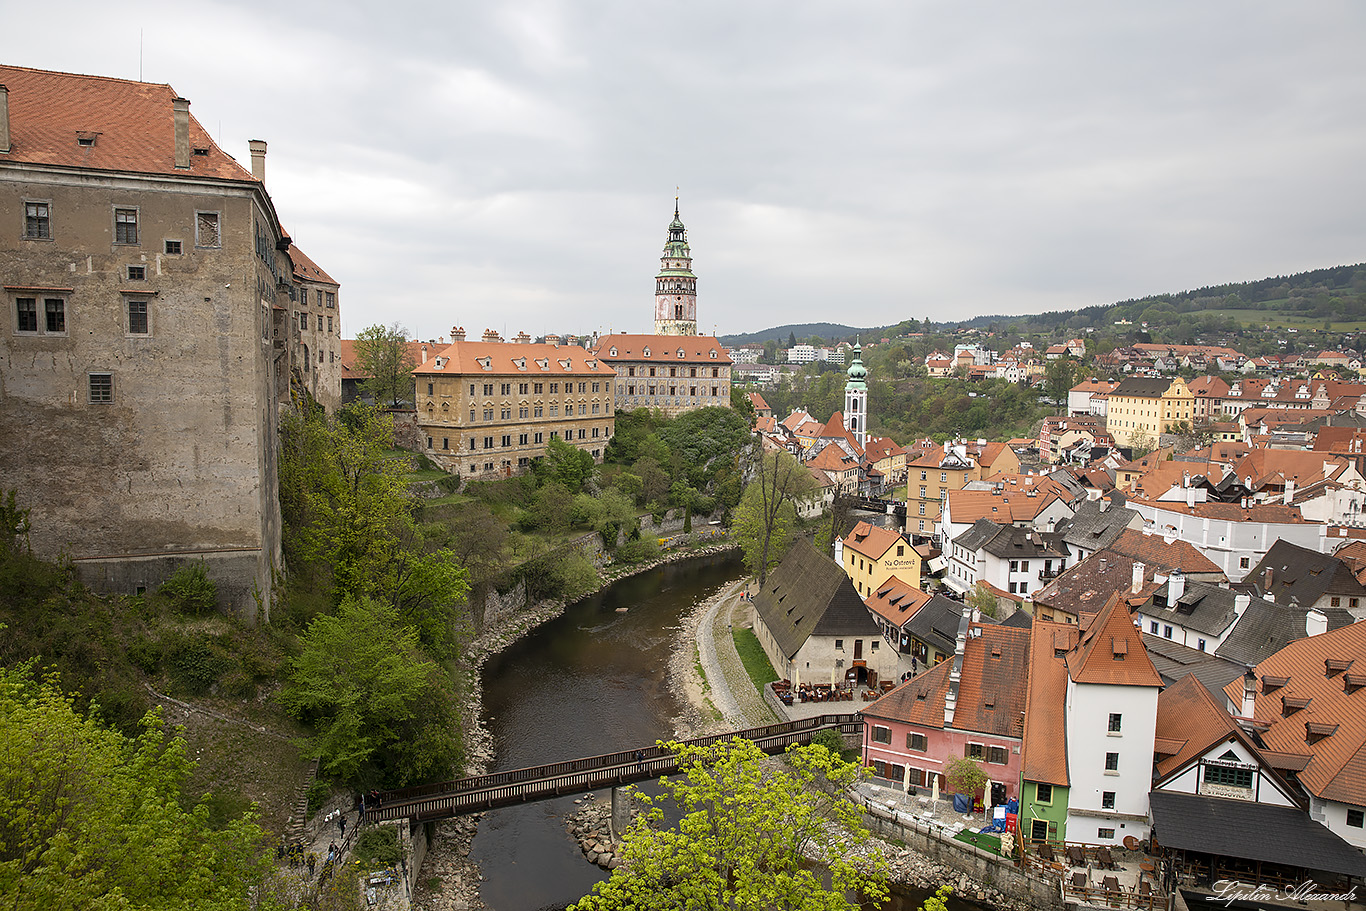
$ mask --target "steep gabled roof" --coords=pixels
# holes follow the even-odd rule
[[[1030,634],[1025,630],[1002,626],[973,624],[970,628],[961,671],[959,691],[952,725],[953,729],[995,734],[1000,736],[1022,737],[1025,706],[1025,690],[1019,684],[1027,671]]]
[[[899,579],[896,575],[892,575],[864,600],[869,610],[894,626],[900,627],[911,619],[933,597],[928,593]]]
[[[11,148],[2,160],[85,170],[208,178],[254,183],[252,174],[219,148],[192,114],[189,118],[189,168],[177,168],[173,103],[179,94],[169,85],[0,65],[0,83],[8,87],[9,119]],[[77,138],[93,141],[82,145]]]
[[[944,728],[944,710],[953,661],[943,661],[926,670],[919,675],[899,685],[880,698],[861,710],[862,715],[869,717],[940,729]]]
[[[1366,807],[1366,684],[1366,624],[1354,624],[1291,643],[1256,665],[1255,672],[1261,683],[1255,694],[1253,720],[1269,727],[1261,736],[1268,749],[1290,753],[1310,753],[1313,758],[1298,776],[1300,783],[1315,797]],[[1233,704],[1242,705],[1243,681],[1235,679],[1223,691]],[[1280,686],[1268,686],[1268,680],[1283,682]]]
[[[894,546],[899,543],[908,546],[905,541],[897,532],[862,521],[856,524],[844,541],[844,546],[871,560],[879,560]]]
[[[1083,633],[1076,650],[1068,655],[1067,666],[1069,676],[1076,683],[1162,687],[1163,683],[1144,647],[1140,634],[1133,624],[1123,592],[1112,595],[1095,619]]]
[[[1272,593],[1277,603],[1310,607],[1327,594],[1366,597],[1366,589],[1357,578],[1350,567],[1335,555],[1323,554],[1284,540],[1277,540],[1244,580],[1253,585],[1259,594]]]
[[[843,570],[831,559],[818,552],[805,538],[800,538],[782,561],[769,575],[763,587],[754,597],[755,609],[786,657],[793,658],[810,636],[858,637],[874,638],[880,635],[880,630]]]
[[[630,334],[615,334],[600,337],[593,351],[593,355],[612,362],[646,360],[664,365],[683,364],[731,365],[732,361],[726,349],[716,338],[709,336],[685,336]],[[618,351],[615,355],[611,353],[614,347]],[[684,352],[680,358],[678,351]]]
[[[1077,643],[1077,627],[1036,619],[1030,630],[1024,731],[1021,755],[1021,772],[1023,779],[1066,787],[1069,782],[1065,705],[1068,675],[1065,655]]]
[[[1242,676],[1245,669],[1243,665],[1227,660],[1207,651],[1200,651],[1159,636],[1143,633],[1142,638],[1150,658],[1165,682],[1171,684],[1187,676],[1195,676],[1211,692],[1220,692],[1227,683]]]
[[[1197,574],[1222,574],[1220,568],[1190,543],[1176,538],[1168,543],[1162,535],[1145,534],[1141,529],[1125,528],[1108,549],[1143,562],[1148,569],[1179,570],[1188,575]]]
[[[1246,665],[1253,665],[1270,657],[1288,644],[1306,637],[1308,606],[1300,607],[1270,602],[1258,597],[1252,597],[1249,605],[1225,640],[1215,651],[1217,656]],[[1351,625],[1355,620],[1346,610],[1330,607],[1321,611],[1328,619],[1328,629],[1334,630]]]

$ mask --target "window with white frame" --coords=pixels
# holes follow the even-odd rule
[[[135,245],[139,243],[138,222],[138,209],[135,207],[114,209],[114,243],[119,244]]]
[[[890,745],[891,741],[891,731],[889,727],[878,725],[872,726],[871,738],[872,742],[886,745]]]
[[[50,220],[51,210],[50,203],[46,201],[26,201],[24,205],[25,215],[23,237],[30,240],[51,240],[51,225]]]

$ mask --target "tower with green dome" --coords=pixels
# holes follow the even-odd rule
[[[696,278],[691,269],[692,262],[685,228],[679,216],[677,196],[674,217],[668,229],[668,238],[661,259],[661,268],[656,278],[654,331],[656,335],[697,336],[696,292]]]
[[[867,370],[861,360],[861,346],[856,342],[853,351],[853,360],[847,370],[847,380],[845,391],[844,426],[856,439],[861,450],[866,447],[867,399]]]

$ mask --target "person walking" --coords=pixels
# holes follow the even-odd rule
[[[340,814],[337,821],[340,834],[343,839],[345,838],[345,832],[346,818],[344,814]]]

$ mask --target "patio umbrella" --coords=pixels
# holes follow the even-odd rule
[[[932,801],[937,802],[939,795],[939,775],[936,773],[930,773],[933,775],[932,790]]]

